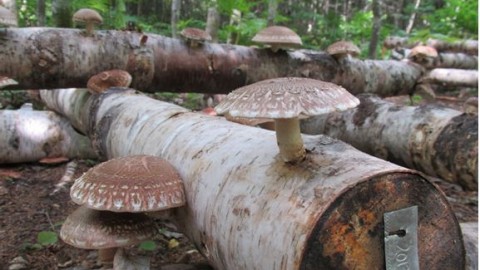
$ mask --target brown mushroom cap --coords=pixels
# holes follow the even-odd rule
[[[0,25],[14,27],[18,26],[17,19],[14,13],[13,13],[8,9],[2,6],[0,6]]]
[[[60,238],[68,244],[78,248],[89,249],[104,249],[118,247],[122,247],[137,244],[145,240],[150,239],[157,233],[157,229],[153,220],[145,214],[139,213],[117,213],[106,211],[100,211],[89,209],[83,206],[81,206],[67,217],[61,228],[60,234]]]
[[[412,59],[410,58],[421,57],[419,58],[428,57],[434,58],[438,57],[438,53],[436,49],[435,48],[430,46],[429,46],[420,45],[413,47],[408,56],[408,58]]]
[[[264,29],[259,32],[253,37],[252,41],[264,44],[271,45],[275,45],[287,48],[292,48],[297,47],[302,45],[301,38],[292,30],[287,27],[279,26],[271,26]]]
[[[190,40],[201,41],[208,41],[212,40],[212,37],[205,31],[201,29],[195,28],[184,28],[180,33],[181,36],[185,38]]]
[[[117,212],[139,212],[158,211],[181,206],[185,204],[185,197],[183,183],[175,168],[165,160],[155,156],[139,155],[112,159],[97,165],[86,172],[80,178],[76,179],[71,188],[70,195],[73,201],[78,204],[83,205],[96,210],[105,210]]]
[[[100,14],[96,11],[91,9],[85,8],[83,8],[74,13],[73,17],[73,21],[77,23],[87,23],[89,22],[95,24],[101,24],[103,23],[103,19]]]
[[[360,50],[356,45],[351,42],[347,41],[338,41],[334,43],[327,47],[326,52],[331,55],[346,55],[357,56],[360,54]]]
[[[129,87],[131,83],[132,79],[131,75],[127,71],[121,70],[107,70],[109,71],[104,71],[98,74],[93,76],[88,80],[87,84],[87,88],[93,92],[97,93],[101,93],[105,91],[111,87]]]
[[[349,109],[358,105],[359,100],[342,87],[332,83],[306,78],[287,77],[281,78],[269,79],[245,86],[231,92],[215,109],[218,114],[223,114],[228,112],[232,117],[265,118],[273,119],[284,118],[305,117]]]

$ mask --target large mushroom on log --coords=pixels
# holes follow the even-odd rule
[[[8,9],[2,6],[0,6],[0,26],[13,27],[14,27],[18,26],[17,19],[14,13],[13,13]]]
[[[408,55],[408,59],[423,66],[428,67],[432,67],[434,62],[438,56],[438,54],[437,50],[433,47],[421,45],[418,45],[413,48]]]
[[[109,160],[98,165],[90,169],[75,181],[71,188],[70,194],[73,201],[78,204],[83,205],[96,210],[103,210],[117,212],[156,212],[185,205],[185,197],[183,183],[179,175],[173,166],[163,159],[158,157],[145,155],[134,155]]]
[[[344,110],[355,107],[359,104],[359,100],[342,87],[335,84],[307,78],[286,77],[288,78],[282,78],[270,79],[258,82],[238,89],[230,93],[215,109],[218,114],[228,114],[233,117],[274,119],[277,141],[280,151],[280,155],[283,161],[291,163],[295,163],[303,160],[306,156],[306,150],[304,146],[300,131],[299,119],[331,112]]]
[[[272,51],[276,52],[280,49],[286,50],[284,49],[296,48],[302,45],[301,38],[294,31],[287,27],[281,26],[271,26],[262,30],[255,35],[251,41],[259,43],[269,46]]]
[[[202,44],[207,41],[211,41],[212,37],[205,31],[201,29],[197,28],[193,28],[189,27],[191,28],[186,28],[181,31],[180,34],[190,48],[194,48],[198,47]]]
[[[74,23],[85,25],[86,29],[86,36],[93,36],[94,34],[94,26],[103,23],[103,19],[99,13],[93,9],[83,8],[74,13],[73,18],[72,18]]]

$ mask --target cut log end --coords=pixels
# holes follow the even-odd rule
[[[396,173],[387,175],[375,177],[350,188],[334,201],[318,221],[309,239],[303,258],[300,269],[385,269],[384,242],[384,232],[383,213],[388,212],[416,205],[418,209],[418,246],[420,269],[464,269],[460,266],[465,265],[465,253],[459,226],[448,203],[437,189],[428,181],[413,175]]]

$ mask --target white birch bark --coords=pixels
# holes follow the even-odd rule
[[[427,245],[420,245],[421,255],[421,266],[436,265],[439,259],[463,265],[460,241],[452,241],[459,237],[460,230],[446,200],[430,183],[408,170],[362,153],[342,142],[323,136],[302,136],[309,153],[305,162],[295,166],[286,164],[280,159],[274,132],[229,122],[222,118],[194,113],[177,106],[131,93],[119,94],[104,94],[84,103],[91,103],[92,112],[69,110],[68,102],[81,101],[86,90],[63,90],[59,91],[42,91],[42,98],[49,107],[65,114],[75,122],[80,123],[79,119],[91,118],[87,122],[95,124],[87,127],[96,129],[88,132],[100,141],[98,145],[108,158],[139,154],[149,154],[165,158],[178,170],[184,181],[188,206],[178,209],[177,216],[184,231],[216,269],[282,270],[316,269],[320,263],[327,265],[332,259],[336,263],[334,267],[373,269],[381,269],[383,264],[382,234],[383,211],[405,207],[409,204],[422,204],[419,216],[430,217],[420,220],[419,233]],[[385,185],[389,187],[389,192],[378,192],[366,189],[372,195],[356,202],[372,199],[372,207],[382,206],[381,211],[372,214],[370,205],[362,213],[346,214],[347,223],[324,230],[318,229],[338,217],[336,208],[339,203],[356,201],[357,196],[346,199],[358,186],[363,184],[377,187]],[[329,240],[347,234],[355,243],[355,252],[341,240]],[[448,250],[431,242],[452,240]],[[344,249],[344,261],[336,262],[337,248]],[[430,195],[409,196],[420,187]],[[396,189],[404,185],[412,187],[400,192]],[[352,202],[347,209],[354,209],[356,204]],[[420,202],[415,200],[429,197],[427,201]],[[353,228],[346,233],[343,226]],[[322,235],[328,240],[318,241]],[[378,235],[369,233],[378,230]]]
[[[52,157],[84,158],[88,159],[97,157],[90,144],[90,140],[86,137],[76,132],[71,126],[68,120],[51,111],[34,111],[26,108],[17,110],[4,110],[0,111],[0,151],[0,164],[13,163],[34,162],[43,158]]]
[[[449,69],[441,68],[437,68],[431,70],[424,75],[424,77],[420,78],[419,82],[423,83],[442,84],[457,86],[475,87],[478,88],[478,70]]]

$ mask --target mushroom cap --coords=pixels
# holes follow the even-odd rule
[[[181,206],[185,204],[185,197],[183,183],[176,169],[165,160],[159,157],[143,155],[137,155],[113,159],[99,164],[90,169],[75,181],[70,190],[70,196],[75,203],[97,210],[104,210],[116,212],[141,212],[158,211]]]
[[[234,117],[259,118],[267,118],[272,119],[285,118],[306,117],[323,114],[335,111],[340,111],[355,107],[359,104],[359,100],[342,87],[332,83],[307,78],[285,77],[265,80],[249,85],[240,88],[230,93],[215,109],[218,114],[228,113]]]
[[[430,46],[429,46],[420,45],[413,47],[408,56],[408,58],[421,57],[429,57],[434,58],[438,57],[438,53],[436,49],[435,48]]]
[[[84,23],[91,22],[95,24],[101,24],[103,23],[103,19],[99,13],[93,9],[83,8],[74,13],[73,17],[73,21],[79,23]]]
[[[350,54],[348,55],[354,56],[354,57],[359,55],[360,54],[360,50],[356,45],[351,42],[347,41],[338,41],[334,43],[327,47],[326,52],[331,55]]]
[[[287,27],[281,26],[271,26],[262,30],[255,35],[251,41],[261,43],[263,44],[280,46],[284,47],[289,48],[297,47],[302,45],[301,39],[294,31]]]
[[[2,6],[0,6],[0,25],[15,27],[18,26],[16,15],[8,9]]]
[[[131,75],[127,71],[121,70],[108,70],[95,75],[90,78],[87,83],[87,88],[92,91],[97,93],[101,93],[105,91],[111,87],[129,87],[131,83],[132,79]]]
[[[184,28],[180,33],[181,36],[185,38],[190,40],[203,41],[208,41],[212,40],[212,37],[205,31],[201,29],[197,28],[193,28],[189,27],[191,28]]]
[[[153,219],[144,214],[140,213],[116,213],[108,211],[100,211],[94,210],[81,206],[73,212],[67,217],[60,230],[60,238],[68,244],[78,248],[89,249],[104,249],[108,248],[130,246],[152,238],[158,232]]]
[[[17,85],[18,83],[18,82],[8,77],[0,76],[0,88],[3,88],[10,85]]]

